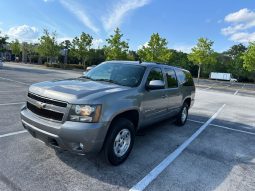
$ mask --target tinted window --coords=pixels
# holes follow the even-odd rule
[[[151,69],[151,70],[149,74],[147,79],[147,83],[148,83],[153,80],[159,80],[164,81],[162,70],[159,68],[155,68]]]
[[[185,75],[182,70],[176,70],[176,74],[180,84],[184,84],[185,82]]]
[[[105,81],[117,84],[124,86],[135,87],[139,85],[140,84],[144,74],[146,68],[143,66],[129,64],[115,63],[103,63],[92,69],[84,76],[84,78],[88,78],[94,81]]]
[[[173,69],[165,69],[167,78],[168,88],[174,88],[178,87],[178,83],[175,72]]]
[[[183,84],[183,86],[194,86],[193,78],[192,77],[190,73],[186,71],[178,70],[176,70],[176,73],[179,80],[180,84]]]
[[[194,86],[194,84],[192,76],[189,72],[185,71],[184,70],[185,77],[186,79],[184,84],[182,85],[187,86]]]

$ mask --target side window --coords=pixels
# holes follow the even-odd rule
[[[178,87],[178,83],[175,72],[173,69],[165,69],[166,74],[167,78],[168,88],[174,88]]]
[[[180,70],[176,70],[176,73],[179,80],[180,84],[183,84],[183,86],[194,86],[194,84],[192,76],[189,72]]]
[[[159,68],[155,68],[151,69],[151,70],[149,74],[147,79],[147,83],[148,83],[153,80],[159,80],[164,81],[162,70]]]
[[[184,84],[186,80],[185,79],[185,75],[182,70],[178,70],[180,69],[176,70],[176,74],[180,84]]]
[[[185,83],[182,85],[187,86],[194,86],[194,82],[192,76],[189,72],[185,71],[184,72],[186,79]]]

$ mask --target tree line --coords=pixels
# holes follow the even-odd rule
[[[136,51],[130,50],[128,41],[123,39],[123,34],[118,27],[114,32],[106,41],[106,46],[95,48],[93,46],[93,37],[89,34],[82,32],[80,36],[74,37],[73,40],[65,40],[59,44],[57,41],[57,35],[55,31],[51,33],[47,30],[43,30],[43,35],[38,39],[38,43],[19,42],[17,39],[8,43],[8,36],[4,36],[0,34],[0,53],[9,50],[14,57],[24,62],[44,64],[51,66],[65,68],[78,68],[85,69],[87,66],[96,65],[106,60],[125,60],[154,62],[163,63],[183,68],[191,71],[193,76],[208,78],[210,72],[227,72],[231,74],[240,81],[253,82],[255,81],[255,42],[250,42],[248,46],[241,44],[234,45],[227,50],[221,53],[217,52],[213,49],[214,42],[206,38],[199,38],[196,45],[194,46],[189,54],[183,52],[168,48],[168,42],[166,38],[162,37],[157,33],[152,34],[148,42]]]

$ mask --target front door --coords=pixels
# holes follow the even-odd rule
[[[141,107],[143,119],[142,121],[143,121],[145,125],[158,121],[164,117],[167,113],[167,100],[168,98],[165,91],[165,88],[162,89],[150,90],[145,91],[144,93],[142,102]],[[147,83],[148,83],[152,80],[162,80],[164,83],[164,77],[161,68],[157,67],[153,68],[152,68],[148,76],[146,84]]]

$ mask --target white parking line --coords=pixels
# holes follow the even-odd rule
[[[3,79],[4,80],[13,82],[25,85],[30,85],[30,84],[18,81],[7,78],[0,77],[0,79]]]
[[[201,90],[207,90],[212,88],[214,86],[209,87]]]
[[[243,89],[245,85],[244,83],[243,86],[237,90],[236,91],[234,94],[235,95],[237,95],[241,88],[242,89]]]
[[[20,105],[26,103],[24,102],[16,102],[14,103],[6,103],[0,104],[0,106],[4,106],[13,105]]]
[[[197,130],[194,134],[181,145],[172,153],[169,155],[147,175],[140,181],[129,190],[130,191],[143,191],[154,179],[158,177],[160,173],[172,163],[183,151],[186,148],[190,145],[192,141],[196,139],[208,126],[218,115],[222,110],[225,106],[225,105],[226,104],[222,105],[214,115]]]
[[[12,90],[14,91],[10,90],[1,90],[0,93],[13,93],[17,92],[28,91],[26,89],[24,90]]]
[[[0,138],[11,136],[24,133],[27,133],[27,130],[22,130],[20,131],[14,132],[1,135],[0,134]]]
[[[255,133],[247,131],[241,130],[236,129],[220,125],[212,124],[209,125],[212,126],[217,127],[229,130],[238,132],[251,135],[255,135]],[[202,124],[205,122],[189,119],[187,120],[193,122]]]

